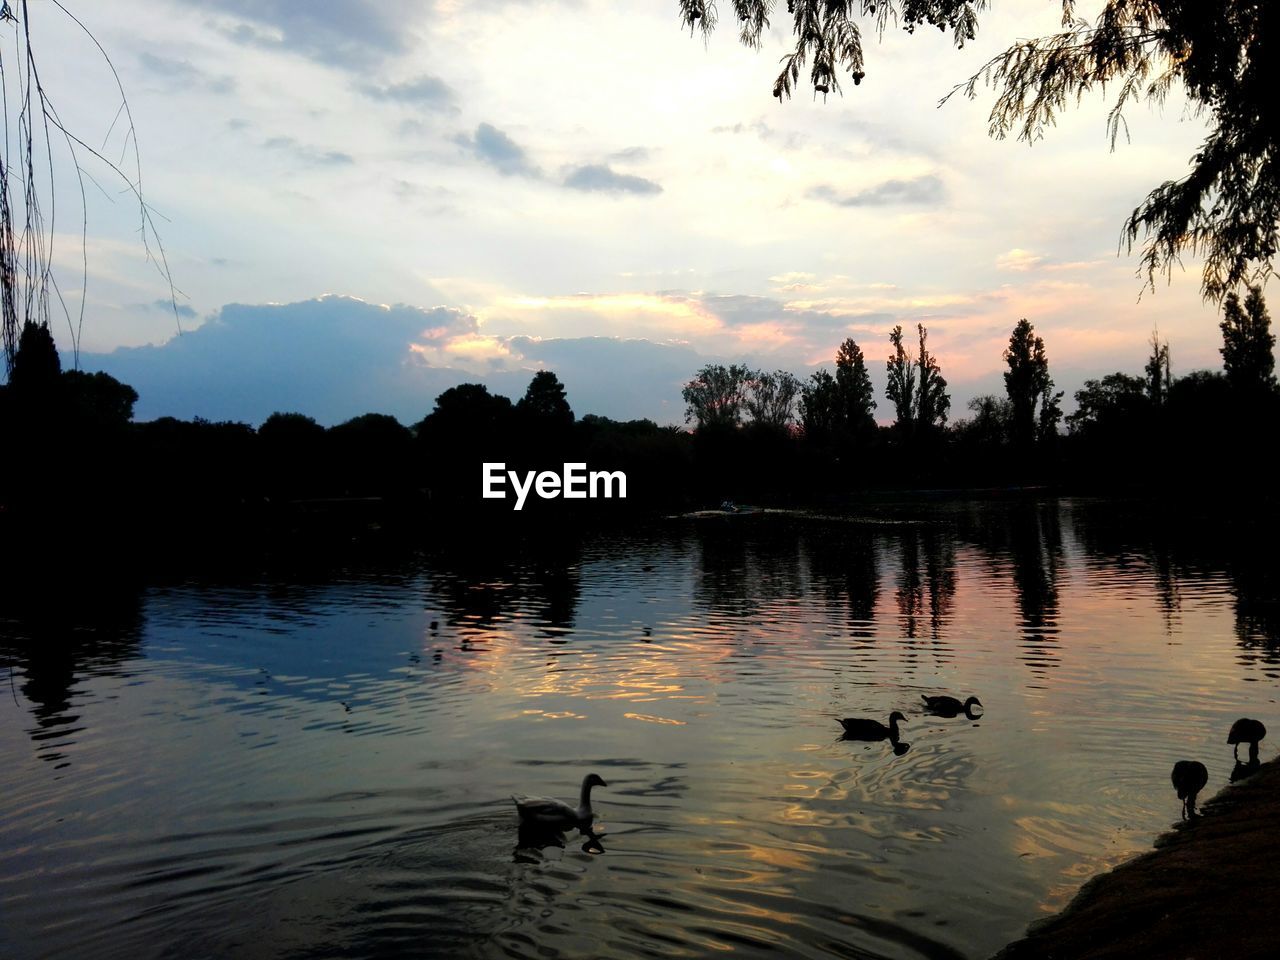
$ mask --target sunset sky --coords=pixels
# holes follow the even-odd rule
[[[683,422],[680,386],[704,362],[743,362],[805,375],[830,360],[845,335],[862,344],[880,391],[890,328],[924,322],[953,393],[953,420],[974,394],[1001,391],[1002,349],[1016,320],[1027,316],[1045,338],[1057,386],[1071,395],[1085,377],[1142,367],[1153,325],[1171,342],[1174,374],[1220,365],[1215,309],[1200,302],[1198,264],[1142,296],[1136,256],[1116,252],[1123,219],[1154,185],[1183,175],[1205,127],[1177,101],[1129,112],[1131,141],[1109,151],[1103,99],[1086,100],[1035,146],[987,138],[990,91],[937,108],[938,100],[1014,39],[1056,30],[1062,7],[1051,0],[996,4],[964,51],[933,29],[868,39],[866,80],[823,102],[807,91],[780,105],[770,91],[789,33],[784,6],[760,52],[741,47],[723,2],[721,27],[709,44],[680,30],[676,2],[449,0],[119,0],[110,4],[65,0],[111,55],[133,110],[147,200],[155,211],[179,298],[183,336],[165,302],[169,291],[137,241],[137,207],[101,167],[88,164],[88,302],[80,347],[82,367],[108,370],[140,390],[137,414],[260,421],[274,410],[298,410],[330,424],[373,409],[417,421],[444,387],[475,379],[517,395],[537,368],[556,371],[576,412]],[[33,3],[31,29],[44,84],[66,125],[115,158],[126,148],[111,73],[91,44],[52,4]],[[78,189],[62,162],[57,255],[61,287],[76,310],[80,263]],[[62,319],[55,330],[69,366],[72,340]]]

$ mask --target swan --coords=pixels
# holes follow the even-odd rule
[[[591,804],[591,791],[594,786],[608,787],[607,783],[597,774],[589,773],[582,781],[579,806],[575,808],[557,799],[541,797],[512,796],[522,827],[554,831],[562,831],[575,828],[590,837],[594,815]]]
[[[926,712],[943,717],[954,717],[962,712],[970,719],[975,719],[972,709],[973,706],[982,707],[981,701],[975,696],[971,696],[962,703],[957,698],[949,696],[932,696],[922,695],[925,705]]]
[[[1238,744],[1243,743],[1248,743],[1250,747],[1249,757],[1251,762],[1258,759],[1258,742],[1266,736],[1266,727],[1259,721],[1248,718],[1240,718],[1231,725],[1227,743],[1234,745],[1233,755],[1238,759]]]
[[[1187,760],[1181,760],[1175,763],[1171,776],[1171,781],[1177,792],[1177,797],[1183,801],[1182,813],[1183,819],[1194,819],[1196,815],[1195,805],[1198,792],[1206,785],[1208,778],[1208,771],[1202,762]]]
[[[844,738],[849,739],[871,741],[889,739],[896,743],[900,735],[898,727],[899,721],[905,721],[905,715],[895,710],[889,717],[889,726],[885,725],[876,720],[856,718],[837,718],[844,729]]]

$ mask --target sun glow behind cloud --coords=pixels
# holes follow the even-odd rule
[[[962,409],[966,393],[990,389],[1010,327],[1026,315],[1046,338],[1061,387],[1118,367],[1139,369],[1152,327],[1172,341],[1176,369],[1216,364],[1216,325],[1198,296],[1195,269],[1140,301],[1133,258],[1115,256],[1120,221],[1153,184],[1180,174],[1202,128],[1178,121],[1176,103],[1161,116],[1131,114],[1133,145],[1107,153],[1100,102],[1071,112],[1035,149],[986,137],[986,96],[936,109],[937,98],[1010,39],[1056,29],[1052,9],[992,10],[975,44],[956,52],[943,37],[890,35],[868,48],[868,80],[842,97],[772,102],[768,83],[786,31],[770,33],[759,53],[739,46],[727,21],[707,47],[674,29],[673,7],[627,11],[603,2],[521,4],[517,30],[508,3],[472,5],[344,0],[326,7],[227,0],[129,0],[80,12],[114,55],[138,122],[149,200],[169,220],[165,239],[191,327],[229,303],[306,303],[326,289],[429,309],[442,304],[473,318],[474,330],[406,339],[400,360],[468,376],[541,366],[516,344],[607,337],[632,350],[679,346],[690,361],[744,361],[806,373],[852,334],[879,374],[889,328],[924,323]],[[174,318],[147,306],[168,294],[140,249],[128,249],[129,211],[91,196],[91,275],[84,347],[94,351],[169,340]],[[50,20],[50,36],[69,51],[49,68],[68,118],[103,135],[115,105],[85,93],[106,88],[91,56],[79,57],[72,32]],[[636,390],[665,392],[639,415],[679,402],[666,367]],[[73,235],[58,261],[74,269]],[[637,363],[614,378],[646,376]]]

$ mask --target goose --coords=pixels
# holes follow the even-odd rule
[[[583,778],[580,793],[580,803],[576,809],[568,804],[554,798],[518,796],[512,795],[518,813],[521,827],[553,831],[562,831],[575,828],[590,837],[594,815],[591,804],[591,791],[594,786],[608,787],[607,783],[597,774],[590,773]]]
[[[1238,747],[1240,743],[1248,743],[1250,747],[1249,757],[1251,762],[1258,759],[1258,742],[1266,736],[1266,727],[1259,721],[1248,718],[1240,718],[1231,725],[1227,743],[1234,745],[1233,755],[1238,759]]]
[[[970,719],[975,719],[972,709],[973,706],[982,707],[981,701],[975,696],[971,696],[962,703],[959,699],[951,696],[932,696],[922,695],[926,712],[943,717],[954,717],[962,712]]]
[[[898,727],[899,721],[905,721],[905,715],[895,710],[889,717],[889,726],[885,725],[876,720],[856,718],[837,718],[844,729],[844,738],[853,740],[874,741],[889,739],[894,742],[898,742],[900,735]]]
[[[1182,819],[1194,819],[1196,815],[1195,807],[1197,794],[1207,783],[1208,771],[1202,762],[1188,760],[1181,760],[1175,763],[1171,776],[1171,781],[1177,792],[1177,797],[1183,801],[1182,810]]]

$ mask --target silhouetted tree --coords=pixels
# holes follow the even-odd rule
[[[894,405],[896,418],[894,426],[901,435],[910,436],[913,430],[916,407],[914,358],[904,345],[902,328],[900,324],[891,331],[889,339],[893,348],[886,365],[887,379],[886,396]]]
[[[296,412],[274,412],[260,426],[257,432],[262,454],[265,477],[265,494],[274,499],[287,500],[317,497],[327,492],[325,488],[333,467],[325,447],[325,428],[309,416]]]
[[[95,372],[91,374],[76,370],[63,371],[61,385],[73,417],[100,423],[121,425],[129,422],[133,416],[133,408],[138,399],[137,391],[104,372]]]
[[[480,500],[482,462],[505,462],[511,459],[514,408],[508,397],[490,394],[485,385],[470,383],[456,386],[445,391],[436,398],[434,409],[415,428],[417,443],[431,489],[439,493],[447,500]]]
[[[1050,389],[1043,397],[1038,417],[1037,432],[1037,440],[1041,443],[1048,443],[1054,441],[1058,436],[1058,425],[1063,419],[1063,412],[1061,406],[1061,401],[1064,395],[1064,391],[1059,391],[1055,393]],[[1054,385],[1050,382],[1050,388]]]
[[[1145,380],[1119,371],[1099,379],[1086,380],[1083,387],[1074,394],[1078,409],[1066,418],[1070,430],[1074,433],[1084,433],[1098,429],[1115,430],[1125,421],[1144,414],[1149,408]]]
[[[992,395],[982,395],[971,399],[968,404],[968,408],[974,415],[971,419],[958,422],[955,427],[971,442],[978,447],[993,448],[999,447],[1007,442],[1012,429],[1013,413],[1012,404],[1010,400]]]
[[[685,423],[696,421],[698,428],[736,426],[740,423],[747,392],[747,384],[752,372],[744,366],[711,364],[703,367],[692,380],[687,383],[681,392],[686,405]]]
[[[1021,448],[1027,448],[1041,432],[1037,412],[1038,405],[1049,402],[1053,382],[1049,375],[1047,357],[1043,339],[1035,334],[1033,325],[1024,317],[1015,326],[1003,356],[1009,368],[1003,375],[1010,408],[1010,428],[1012,443]]]
[[[544,370],[536,373],[530,383],[524,396],[517,405],[517,411],[534,425],[535,430],[565,430],[573,425],[574,414],[566,398],[565,388],[553,372]]]
[[[825,368],[812,373],[809,379],[802,384],[799,404],[802,427],[806,438],[817,444],[827,444],[836,436],[839,420],[839,391],[836,380]]]
[[[402,492],[409,484],[413,439],[411,431],[392,416],[368,412],[331,428],[327,432],[330,462],[326,474],[332,477],[335,485],[334,492],[346,495],[394,495]]]
[[[917,361],[919,372],[916,400],[915,430],[922,436],[931,434],[946,424],[950,406],[950,399],[945,378],[941,374],[936,358],[929,353],[927,347],[927,330],[922,324],[918,324],[919,350]]]
[[[1172,381],[1169,345],[1167,341],[1161,343],[1158,330],[1153,330],[1150,341],[1151,353],[1144,368],[1148,396],[1155,407],[1164,405]]]
[[[258,429],[258,435],[269,442],[290,445],[318,442],[324,435],[325,429],[311,417],[298,412],[275,412],[266,419]]]
[[[744,400],[745,406],[754,423],[774,429],[785,430],[794,422],[797,402],[801,389],[800,381],[788,371],[779,370],[772,373],[756,372],[750,374]]]
[[[61,362],[48,324],[28,320],[23,325],[9,377],[9,384],[15,396],[34,400],[51,398],[57,389],[61,373]]]
[[[840,419],[844,430],[850,438],[865,437],[875,430],[873,411],[876,407],[873,388],[862,351],[852,338],[846,338],[839,347],[836,358],[836,382],[838,389]]]
[[[1063,0],[1063,30],[1049,36],[1018,41],[953,90],[974,97],[983,83],[998,90],[988,126],[991,136],[1038,140],[1063,111],[1094,90],[1116,92],[1107,127],[1113,144],[1127,128],[1122,111],[1137,100],[1160,103],[1179,86],[1195,109],[1207,114],[1209,131],[1186,177],[1157,186],[1131,215],[1123,228],[1131,246],[1141,234],[1149,238],[1141,259],[1152,284],[1157,272],[1170,272],[1185,251],[1203,257],[1202,291],[1215,299],[1242,283],[1256,282],[1271,272],[1280,220],[1280,167],[1275,163],[1280,117],[1275,51],[1278,17],[1270,0],[1106,0],[1093,24],[1076,17],[1076,0]],[[981,0],[788,0],[787,11],[793,21],[794,49],[784,57],[772,91],[780,99],[791,95],[806,64],[815,94],[839,91],[842,72],[860,84],[865,72],[862,34],[857,20],[864,16],[881,35],[891,23],[911,31],[926,24],[950,31],[958,48],[975,36]],[[742,43],[759,48],[774,0],[734,0],[733,11]],[[682,24],[709,34],[717,24],[715,0],[679,0]]]
[[[1227,294],[1223,307],[1223,319],[1220,324],[1223,337],[1222,355],[1226,377],[1231,386],[1238,391],[1251,392],[1276,389],[1274,351],[1275,337],[1270,331],[1270,318],[1259,287],[1251,287],[1242,308],[1236,293]]]

